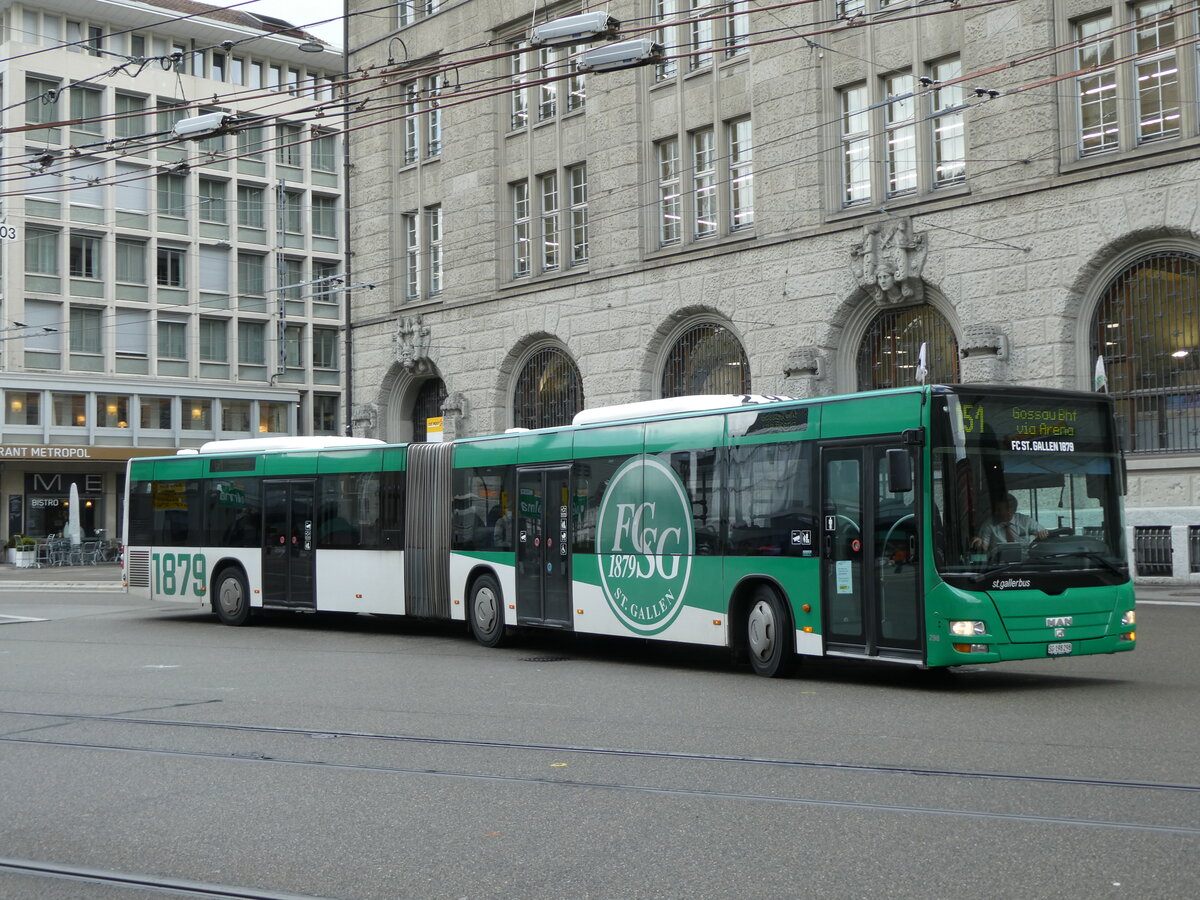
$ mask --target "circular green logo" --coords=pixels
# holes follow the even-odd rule
[[[641,634],[654,634],[668,627],[680,612],[689,581],[694,547],[694,534],[690,500],[676,472],[653,456],[640,456],[627,461],[613,475],[601,504],[597,529],[597,550],[602,590],[612,610],[627,628]]]

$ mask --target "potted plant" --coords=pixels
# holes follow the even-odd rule
[[[36,541],[32,538],[21,535],[14,535],[12,539],[13,546],[11,551],[13,564],[17,567],[22,568],[33,567],[36,562]]]

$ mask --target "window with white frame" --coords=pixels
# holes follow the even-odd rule
[[[419,88],[416,82],[409,82],[402,86],[402,92],[404,97],[402,129],[403,133],[403,165],[416,163],[419,157],[420,137],[420,121]]]
[[[227,182],[206,178],[200,178],[198,182],[198,198],[199,220],[203,222],[222,224],[226,223],[227,219],[226,203],[227,187]]]
[[[403,236],[405,298],[415,299],[440,293],[443,286],[442,234],[443,230],[441,205],[431,205],[418,212],[405,213],[402,217],[401,228]]]
[[[657,169],[657,235],[659,247],[682,246],[747,229],[754,224],[751,120],[740,118],[720,125],[697,129],[682,137],[669,137],[656,142],[654,153]],[[680,147],[687,147],[681,156]]]
[[[444,83],[444,76],[436,74],[427,77],[424,81],[426,98],[425,105],[426,111],[425,115],[426,139],[425,154],[428,159],[441,155],[442,145],[442,120],[440,104],[440,96]]]
[[[266,366],[266,326],[263,321],[239,320],[238,325],[238,361],[240,365],[251,366]]]
[[[524,84],[529,78],[529,74],[525,68],[526,54],[522,51],[526,44],[520,42],[513,44],[513,51],[509,59],[511,85],[509,94],[510,98],[510,129],[514,130],[525,127],[528,123],[529,114],[528,105],[528,91]]]
[[[587,46],[542,47],[530,49],[524,41],[512,43],[512,54],[508,61],[510,82],[509,101],[510,131],[525,127],[529,121],[531,102],[536,110],[536,121],[543,122],[585,108],[587,97],[586,74],[578,69],[579,56]]]
[[[338,237],[337,218],[337,199],[333,197],[322,196],[313,194],[312,199],[312,233],[316,236],[334,238]]]
[[[748,0],[712,3],[705,0],[654,0],[654,15],[658,26],[654,40],[663,46],[666,59],[655,66],[655,80],[661,82],[675,77],[680,71],[691,72],[709,68],[719,60],[731,60],[748,53],[750,29]]]
[[[586,263],[589,254],[587,164],[578,164],[540,175],[532,180],[523,180],[509,185],[512,217],[512,277],[517,278],[533,274],[556,272],[566,267],[575,267]],[[569,240],[570,255],[564,255],[564,240]],[[532,254],[535,246],[540,249],[537,255]]]
[[[338,366],[338,355],[337,351],[338,341],[338,330],[331,328],[314,327],[312,331],[312,364],[315,369],[337,370]]]
[[[74,354],[100,355],[103,351],[102,332],[103,312],[99,309],[91,307],[71,306],[70,313],[69,336],[70,352]]]
[[[228,333],[228,322],[224,319],[201,317],[198,322],[198,339],[199,359],[204,362],[215,362],[222,363],[228,361],[227,337]]]
[[[715,235],[717,231],[717,210],[716,159],[713,130],[710,126],[690,134],[692,165],[692,231],[694,239],[701,239]]]
[[[1072,21],[1070,38],[1078,45],[1070,65],[1081,74],[1074,79],[1075,93],[1074,125],[1077,132],[1077,156],[1088,157],[1168,141],[1184,135],[1195,137],[1200,124],[1194,105],[1183,101],[1198,73],[1195,39],[1195,13],[1163,0],[1128,4],[1114,3],[1103,12]]]
[[[175,174],[158,174],[157,182],[158,214],[162,216],[177,218],[185,218],[187,213],[187,196],[186,192],[187,182],[186,176]]]
[[[299,167],[303,165],[303,125],[281,122],[276,126],[276,160],[279,165],[293,167]]]
[[[157,285],[173,288],[181,288],[186,286],[186,251],[182,248],[166,246],[159,246],[157,250]]]
[[[264,208],[265,204],[265,191],[262,187],[251,185],[238,185],[237,192],[238,225],[247,228],[261,229],[265,228]]]
[[[730,122],[728,128],[729,200],[729,228],[734,231],[754,225],[754,178],[752,160],[752,135],[751,120],[746,118]]]
[[[26,93],[25,115],[27,124],[43,124],[58,121],[64,118],[63,111],[58,104],[60,96],[60,81],[28,76],[26,76]]]
[[[104,124],[101,120],[102,113],[103,91],[98,89],[82,87],[75,85],[70,88],[70,114],[72,121],[71,127],[75,131],[99,136],[103,134]]]
[[[841,207],[875,205],[893,197],[917,195],[959,184],[966,181],[966,143],[963,92],[959,85],[946,83],[962,77],[959,57],[951,57],[926,65],[919,81],[911,71],[894,72],[873,80],[846,85],[837,92],[839,108],[839,197]]]
[[[558,270],[560,262],[559,212],[558,176],[555,171],[538,177],[540,204],[540,224],[539,231],[541,250],[541,270],[546,271]]]
[[[586,163],[566,168],[570,193],[569,200],[570,208],[569,213],[570,219],[569,223],[571,243],[571,265],[578,265],[587,261],[589,252],[588,195]]]
[[[169,318],[160,318],[157,323],[157,354],[159,359],[175,361],[187,360],[187,322],[182,320]]]
[[[144,215],[150,213],[150,170],[144,167],[117,161],[115,165],[115,200],[117,209]]]
[[[334,134],[316,132],[310,144],[311,160],[311,166],[314,171],[329,172],[336,172],[337,140]]]
[[[147,246],[146,241],[124,238],[117,238],[115,242],[115,270],[116,281],[120,283],[143,285],[147,284],[146,258]]]
[[[513,234],[513,277],[519,277],[529,275],[531,271],[531,209],[528,180],[524,180],[510,185],[510,193],[512,200]]]
[[[331,435],[338,434],[338,413],[339,399],[337,395],[323,394],[314,394],[312,399],[313,419],[313,433],[320,435]]]
[[[280,192],[280,201],[282,205],[282,218],[283,230],[289,233],[298,234],[303,233],[303,217],[304,195],[303,191],[284,190]]]
[[[681,186],[678,138],[672,137],[657,142],[655,147],[658,175],[658,241],[660,246],[668,246],[680,243],[681,231]]]
[[[147,133],[146,118],[147,101],[145,97],[126,94],[116,93],[114,97],[114,103],[116,118],[114,122],[115,134],[117,138],[130,138],[139,137]]]
[[[25,231],[25,270],[27,274],[54,276],[59,275],[59,263],[58,252],[60,231],[30,227]]]

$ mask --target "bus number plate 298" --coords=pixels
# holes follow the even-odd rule
[[[1051,643],[1047,645],[1047,656],[1053,656],[1070,655],[1073,650],[1073,644],[1070,642],[1060,642],[1058,643]]]

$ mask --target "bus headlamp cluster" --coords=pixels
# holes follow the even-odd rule
[[[984,644],[956,644],[952,645],[954,650],[961,653],[987,653],[991,651],[990,645]]]
[[[1128,610],[1123,615],[1121,619],[1121,626],[1130,626],[1135,624],[1136,620],[1136,615],[1135,610]]]
[[[986,623],[978,620],[951,620],[949,624],[950,633],[957,636],[969,637],[975,635],[982,635],[986,633]]]

